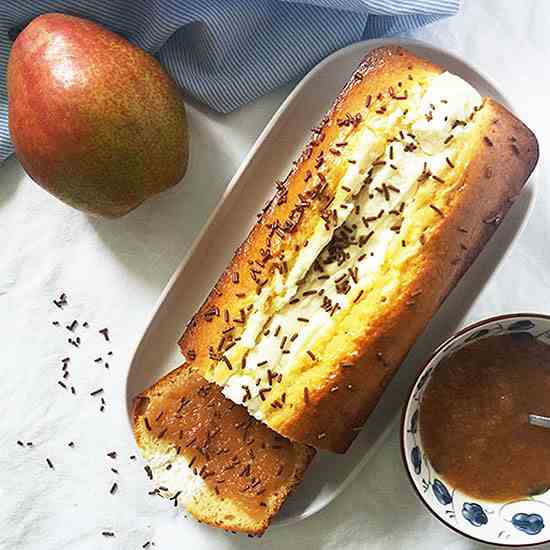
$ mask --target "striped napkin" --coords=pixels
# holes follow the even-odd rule
[[[24,25],[40,14],[54,11],[77,15],[94,20],[125,36],[140,47],[155,54],[187,94],[220,112],[229,112],[303,74],[331,52],[358,40],[387,36],[422,26],[458,12],[459,0],[134,0],[2,0],[0,15],[0,163],[12,153],[7,121],[6,68],[12,39]]]

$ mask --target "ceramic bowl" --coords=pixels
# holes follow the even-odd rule
[[[421,500],[435,516],[452,529],[468,537],[482,542],[512,547],[542,544],[550,541],[550,491],[531,497],[500,503],[473,499],[455,488],[437,474],[424,452],[419,427],[419,411],[425,389],[435,369],[450,354],[477,340],[491,336],[522,332],[526,332],[550,346],[550,316],[537,314],[510,314],[486,319],[464,328],[441,345],[434,353],[420,373],[410,392],[402,417],[401,440],[404,463],[412,485]]]

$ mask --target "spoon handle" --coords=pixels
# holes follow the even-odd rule
[[[543,416],[534,414],[529,414],[528,418],[531,425],[538,426],[545,428],[550,428],[550,417]]]

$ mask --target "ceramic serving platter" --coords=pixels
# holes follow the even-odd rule
[[[274,191],[274,181],[285,177],[310,135],[310,128],[316,126],[354,69],[370,49],[384,45],[398,43],[469,81],[483,95],[491,96],[511,108],[504,94],[491,79],[455,56],[424,43],[408,40],[373,40],[352,45],[337,52],[325,59],[300,82],[273,116],[228,186],[222,198],[194,244],[185,256],[163,292],[139,341],[129,367],[127,379],[127,404],[129,409],[133,396],[179,365],[182,359],[176,344],[186,324],[203,301],[220,274],[231,259],[234,249],[243,241],[256,218],[256,214]],[[458,327],[524,224],[534,199],[534,183],[532,177],[506,218],[473,266],[448,298],[410,353],[376,409],[346,455],[318,453],[303,482],[287,502],[273,525],[286,525],[314,514],[333,500],[368,462],[370,458],[384,440],[401,409],[417,369],[434,348]]]

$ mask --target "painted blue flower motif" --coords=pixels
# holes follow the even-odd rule
[[[417,434],[418,418],[419,413],[417,409],[413,414],[410,421],[410,428],[409,430],[411,434]]]
[[[532,513],[534,514],[516,513],[512,518],[512,523],[515,528],[527,534],[532,535],[536,535],[540,533],[544,527],[544,522],[542,517],[538,514]]]
[[[475,332],[468,337],[464,340],[464,344],[470,342],[487,335],[491,332],[489,329],[482,329]]]
[[[525,319],[523,320],[519,320],[514,322],[508,326],[508,330],[513,331],[526,331],[531,329],[535,327],[535,325],[531,320]]]
[[[448,490],[440,480],[436,479],[433,482],[432,490],[437,500],[443,505],[449,505],[452,501],[452,497]]]
[[[483,509],[479,504],[475,503],[464,503],[463,505],[462,514],[465,519],[471,523],[474,527],[479,527],[488,523],[488,519]]]
[[[522,342],[527,342],[531,341],[535,338],[534,337],[531,333],[524,331],[515,331],[510,333],[510,335],[514,340]]]
[[[414,467],[414,470],[417,475],[421,473],[422,460],[420,450],[418,446],[416,446],[412,449],[411,454],[411,461]]]

